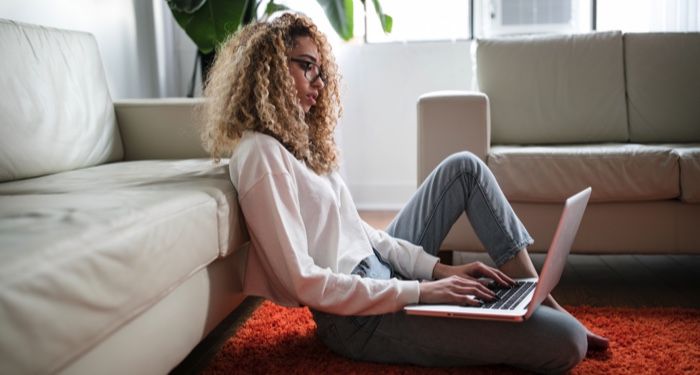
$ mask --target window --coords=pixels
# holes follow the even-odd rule
[[[371,43],[384,42],[397,42],[470,39],[470,17],[469,12],[470,0],[381,0],[382,10],[393,17],[393,28],[391,33],[385,34],[382,29],[371,1],[367,0],[367,29],[366,40]]]
[[[700,9],[698,0],[597,0],[597,30],[621,30],[627,32],[673,31],[700,31]]]
[[[559,33],[589,31],[591,27],[591,0],[403,0],[381,0],[383,10],[394,18],[393,32],[384,35],[372,5],[367,5],[367,41],[371,43],[382,42],[396,42],[442,40],[455,40],[504,35],[555,32]]]
[[[448,40],[463,40],[475,37],[489,37],[522,34],[551,33],[575,33],[599,30],[646,31],[700,31],[700,0],[429,0],[380,0],[384,11],[393,17],[393,31],[389,34],[384,34],[371,1],[367,0],[367,15],[363,12],[361,2],[355,0],[355,32],[357,37],[370,43]]]
[[[477,37],[486,37],[521,34],[550,33],[572,33],[589,31],[591,27],[591,0],[483,0],[475,2],[475,33]]]
[[[430,0],[381,0],[383,10],[395,19],[392,33],[384,34],[372,6],[368,0],[367,13],[366,41],[371,43],[382,42],[401,42],[439,40],[453,40],[521,34],[548,33],[567,33],[588,32],[592,30],[621,30],[625,32],[670,31],[700,31],[700,0]],[[361,35],[361,23],[355,23],[360,28],[356,34]]]

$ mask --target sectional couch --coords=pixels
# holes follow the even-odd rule
[[[573,35],[524,36],[477,40],[473,61],[479,90],[471,92],[431,92],[420,97],[417,106],[418,128],[418,183],[422,182],[438,162],[453,152],[468,150],[482,158],[492,170],[515,210],[535,239],[532,251],[545,251],[550,243],[565,197],[590,185],[593,190],[591,201],[573,248],[572,252],[609,254],[618,253],[654,254],[667,253],[700,253],[700,37],[700,33],[642,33],[597,32]],[[449,234],[443,246],[445,250],[482,251],[483,247],[463,215]]]
[[[184,99],[112,101],[94,36],[88,34],[0,20],[0,200],[0,374],[150,374],[167,373],[189,353],[194,346],[241,302],[239,271],[249,241],[225,163],[214,164],[201,148],[192,113],[197,101]]]

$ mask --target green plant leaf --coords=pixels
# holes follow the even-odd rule
[[[236,32],[244,25],[257,20],[257,10],[264,0],[166,0],[175,19],[197,46],[201,53],[206,54],[211,52],[227,39],[230,34]],[[317,0],[324,10],[327,17],[334,29],[342,39],[346,41],[353,38],[354,21],[353,8],[353,0]],[[380,0],[373,0],[373,4],[377,12],[384,32],[391,32],[393,21],[392,17],[382,12]],[[289,10],[289,7],[276,3],[272,0],[266,6],[264,19],[276,12]]]
[[[206,0],[165,0],[170,8],[178,11],[190,14],[195,12],[203,6]]]
[[[199,51],[204,54],[210,53],[232,33],[237,31],[241,26],[243,19],[244,11],[248,3],[254,0],[233,1],[231,0],[206,0],[197,10],[191,13],[187,13],[176,9],[171,6],[171,11],[176,20],[198,47]],[[169,7],[172,3],[168,2]]]
[[[244,25],[255,22],[257,19],[257,9],[259,4],[262,0],[257,1],[255,0],[244,0],[245,4],[242,18],[241,22],[241,26]]]
[[[346,41],[352,39],[354,26],[353,23],[353,0],[317,0],[322,7],[328,19],[335,30],[342,39]]]
[[[277,12],[282,11],[290,10],[291,9],[287,6],[281,4],[277,4],[273,2],[275,1],[270,1],[267,5],[265,11],[265,16],[269,16]]]
[[[373,0],[373,4],[382,26],[383,31],[386,33],[390,33],[392,29],[393,25],[393,18],[389,15],[383,13],[379,0]]]

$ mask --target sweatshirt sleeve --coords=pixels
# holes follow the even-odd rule
[[[429,254],[421,247],[405,240],[393,237],[384,231],[375,229],[366,222],[362,221],[363,226],[369,237],[373,247],[381,254],[383,258],[393,265],[400,274],[415,279],[428,280],[432,280],[432,275],[435,265],[439,260],[439,258]]]
[[[316,265],[308,252],[305,226],[301,214],[297,191],[293,177],[286,172],[278,172],[265,174],[238,198],[256,251],[266,275],[276,294],[283,299],[292,300],[320,311],[341,315],[360,315],[379,314],[399,311],[404,305],[418,303],[419,299],[419,281],[387,280],[377,280],[337,273],[327,268],[322,268]]]

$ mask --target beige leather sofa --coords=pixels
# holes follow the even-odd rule
[[[422,181],[438,162],[453,152],[468,150],[482,158],[493,171],[508,198],[536,241],[530,250],[545,251],[549,245],[564,201],[567,196],[588,186],[593,188],[592,198],[572,251],[582,253],[700,253],[700,33],[641,33],[599,32],[590,34],[501,38],[476,41],[475,62],[479,90],[475,92],[439,92],[424,94],[418,101],[418,182]],[[446,250],[483,251],[482,246],[463,216],[449,234],[443,246]]]
[[[96,43],[92,35],[0,20],[0,156],[0,374],[149,374],[168,373],[215,326],[242,301],[236,276],[247,239],[226,164],[214,165],[201,148],[192,115],[194,100],[135,100],[112,103]]]

